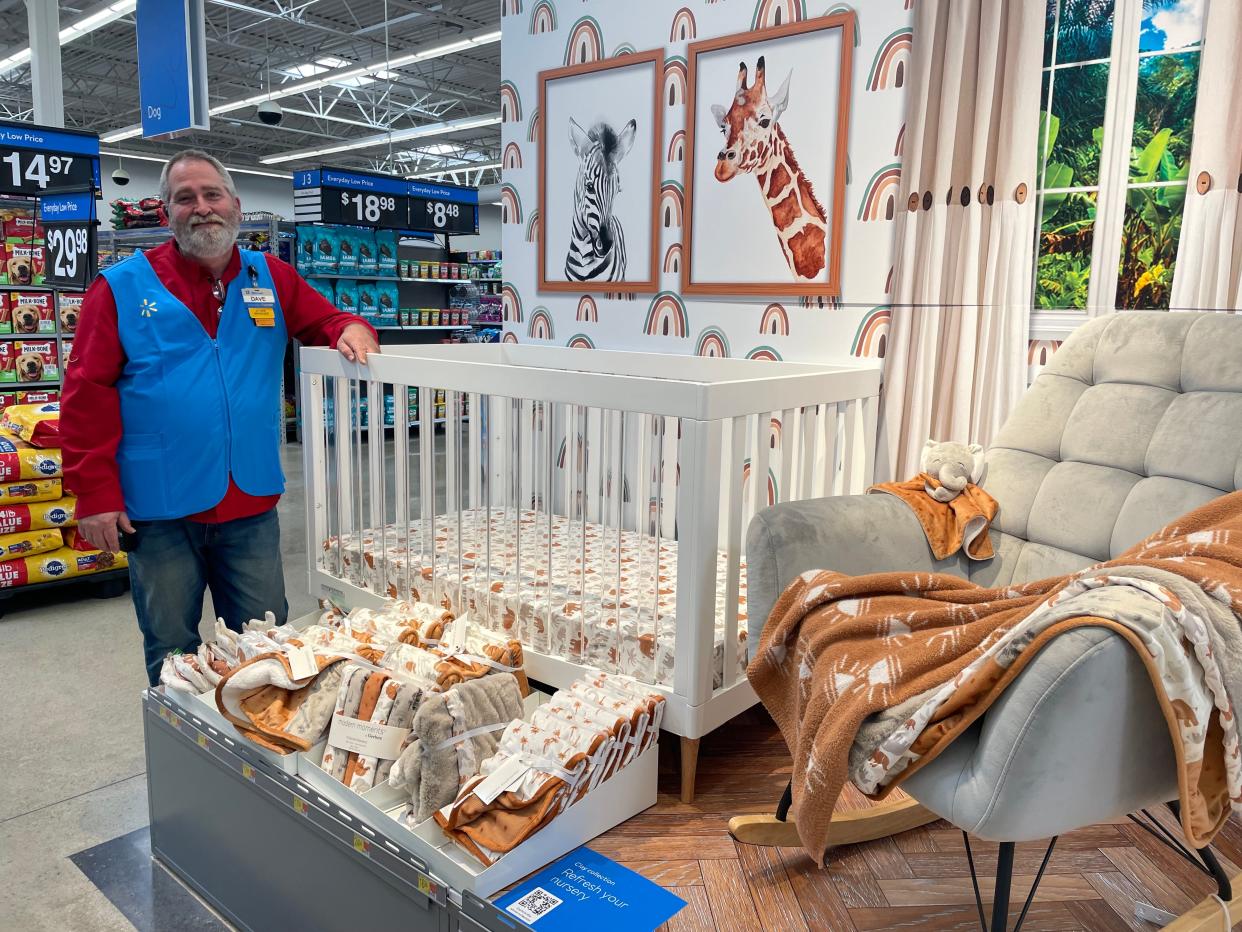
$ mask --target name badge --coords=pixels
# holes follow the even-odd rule
[[[243,288],[242,293],[243,301],[248,304],[261,304],[274,305],[275,301],[275,297],[272,289],[262,288]]]

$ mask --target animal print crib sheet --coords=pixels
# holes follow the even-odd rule
[[[328,572],[394,598],[406,597],[438,604],[458,614],[468,610],[479,623],[517,639],[530,649],[635,677],[644,682],[671,687],[675,660],[677,542],[661,539],[658,548],[653,537],[545,513],[475,509],[436,517],[434,535],[428,522],[414,522],[409,529],[386,526],[382,535],[371,530],[331,537],[324,542],[320,565]],[[717,564],[713,670],[714,689],[723,684],[727,555],[718,551]],[[746,666],[746,565],[740,565],[737,640],[728,656],[741,672]]]

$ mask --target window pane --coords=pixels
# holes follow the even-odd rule
[[[1046,20],[1044,42],[1044,51],[1043,66],[1048,67],[1052,61],[1053,38],[1056,21],[1056,11],[1058,0],[1048,0],[1046,11]]]
[[[1187,178],[1200,56],[1197,52],[1148,57],[1140,60],[1131,157],[1130,181],[1145,182],[1179,180]]]
[[[1053,74],[1052,95],[1052,119],[1047,120],[1046,135],[1050,142],[1045,187],[1095,186],[1098,182],[1109,67],[1106,63],[1057,69]]]
[[[1047,155],[1049,142],[1048,133],[1051,127],[1050,123],[1051,117],[1048,106],[1048,97],[1051,74],[1045,70],[1042,74],[1041,87],[1040,118],[1038,141],[1037,164],[1036,170],[1037,188],[1041,190],[1044,186],[1044,165]]]
[[[1058,64],[1109,58],[1111,49],[1115,0],[1062,0],[1056,55]]]
[[[1151,188],[1131,188],[1128,193],[1123,228],[1123,236],[1116,302],[1118,309],[1168,309],[1186,190],[1185,186]]]
[[[1140,51],[1153,51],[1170,50],[1200,45],[1203,35],[1203,19],[1206,3],[1202,0],[1144,0],[1144,11],[1139,46]]]
[[[1041,203],[1041,228],[1036,275],[1035,297],[1037,306],[1046,309],[1081,309],[1086,307],[1096,209],[1096,194],[1071,193],[1067,194],[1044,194]]]

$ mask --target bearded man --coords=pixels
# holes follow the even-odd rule
[[[103,270],[86,294],[65,378],[60,427],[66,490],[77,496],[78,535],[101,551],[127,551],[133,600],[143,638],[147,679],[154,686],[167,653],[197,650],[205,589],[210,589],[215,614],[235,630],[271,610],[283,624],[287,613],[276,504],[284,488],[279,441],[283,423],[280,387],[288,338],[337,348],[348,360],[363,363],[378,350],[375,331],[359,317],[338,311],[288,265],[272,255],[236,248],[242,208],[231,177],[220,161],[200,150],[185,150],[169,159],[159,182],[173,234],[172,240]]]

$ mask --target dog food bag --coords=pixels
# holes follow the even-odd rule
[[[316,279],[312,279],[307,282],[311,288],[322,296],[330,303],[335,304],[336,298],[332,280]]]
[[[0,393],[0,416],[9,407],[19,404],[24,403],[21,399],[21,393],[16,391],[5,391]]]
[[[56,447],[59,443],[59,425],[60,405],[58,400],[41,404],[24,404],[11,407],[4,412],[0,425],[9,434],[40,448]]]
[[[6,291],[0,291],[0,334],[12,334],[12,329],[10,294]]]
[[[349,313],[359,313],[359,296],[358,281],[350,279],[340,279],[335,282],[335,303],[338,308]]]
[[[356,246],[357,262],[357,270],[359,275],[375,275],[378,271],[377,250],[375,232],[368,228],[352,230]]]
[[[51,341],[14,341],[17,355],[14,364],[17,382],[56,381],[59,377],[59,361],[55,340]]]
[[[62,531],[51,529],[23,532],[0,535],[0,561],[18,559],[58,549],[64,546]]]
[[[72,294],[60,293],[58,297],[59,316],[62,333],[71,334],[75,332],[81,316],[81,311],[85,296],[81,294]]]
[[[334,228],[326,227],[313,227],[314,233],[314,256],[313,271],[319,274],[338,274],[337,255],[337,239]]]
[[[12,332],[22,334],[54,334],[56,330],[54,298],[52,292],[10,292],[9,297],[10,310],[9,314],[12,326]]]
[[[73,347],[73,340],[62,340],[61,367],[62,373],[67,367],[72,355]]]
[[[0,505],[38,503],[57,500],[63,497],[62,483],[60,479],[43,479],[12,483],[0,483]]]
[[[59,449],[41,450],[19,439],[8,434],[0,426],[0,482],[10,482],[19,480],[60,478],[62,474],[62,455]]]
[[[396,231],[390,230],[375,230],[376,254],[376,273],[385,276],[397,276],[398,237]]]
[[[16,360],[18,355],[16,341],[0,340],[0,383],[11,383],[17,381]]]
[[[337,273],[341,275],[356,275],[359,271],[359,263],[358,259],[359,243],[356,231],[351,228],[339,227],[333,231],[337,253]]]
[[[113,554],[96,551],[84,553],[64,547],[49,552],[28,557],[0,562],[0,588],[8,588],[83,576],[127,566],[127,560],[124,554]]]
[[[35,285],[42,284],[44,280],[44,246],[25,243],[8,243],[7,248],[7,258],[8,284],[13,285]]]
[[[44,228],[35,218],[31,212],[24,211],[20,212],[13,212],[3,220],[3,226],[4,238],[9,242],[20,242],[40,244],[44,241]]]
[[[314,275],[318,270],[316,263],[316,228],[309,225],[298,225],[296,228],[297,248],[296,269],[304,276]]]
[[[14,504],[0,505],[0,533],[22,532],[31,530],[65,528],[75,526],[76,497],[67,496],[53,501],[27,504]]]
[[[365,317],[374,318],[379,315],[379,308],[377,282],[364,280],[357,283],[358,303],[358,312]]]

